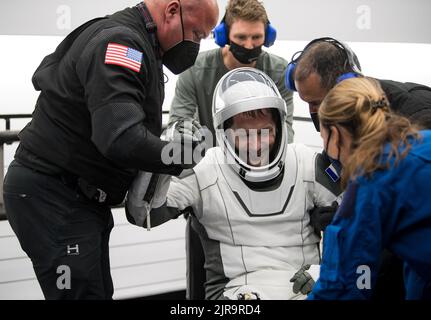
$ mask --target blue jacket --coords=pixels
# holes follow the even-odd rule
[[[360,177],[348,185],[342,203],[331,224],[327,227],[324,235],[323,254],[320,277],[308,299],[369,299],[376,280],[379,258],[383,248],[387,248],[404,261],[406,293],[406,299],[431,299],[431,190],[430,186],[431,178],[431,130],[421,131],[422,139],[414,142],[407,156],[395,166],[392,161],[390,170],[379,170],[370,177]],[[382,158],[385,162],[388,154],[388,147]]]

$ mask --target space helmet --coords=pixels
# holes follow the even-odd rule
[[[288,139],[287,134],[286,119],[286,105],[279,92],[275,84],[270,77],[258,69],[247,67],[235,69],[229,72],[222,77],[215,88],[212,105],[213,122],[216,133],[217,144],[221,147],[228,163],[237,174],[243,179],[249,182],[256,183],[269,181],[278,177],[283,170]],[[261,112],[270,112],[275,123],[275,139],[268,153],[268,160],[257,165],[250,164],[247,157],[239,150],[235,141],[236,137],[232,138],[232,130],[229,129],[233,122],[233,117],[242,113],[257,113],[254,111]]]

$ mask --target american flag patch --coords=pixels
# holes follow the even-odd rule
[[[109,64],[121,66],[128,68],[134,71],[139,72],[141,67],[141,63],[143,54],[139,51],[120,44],[113,43],[109,43],[107,49],[105,57],[105,64]]]

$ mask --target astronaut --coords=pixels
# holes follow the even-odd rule
[[[330,205],[340,193],[339,187],[324,172],[323,157],[302,144],[287,144],[286,107],[273,81],[263,72],[253,68],[239,68],[227,73],[217,84],[213,99],[212,111],[218,146],[207,150],[205,156],[193,169],[189,175],[180,179],[159,175],[155,188],[151,186],[154,177],[151,173],[141,172],[130,189],[126,203],[127,214],[130,222],[144,227],[155,226],[177,216],[188,207],[192,207],[196,219],[193,227],[198,233],[204,249],[206,278],[205,299],[303,299],[307,297],[298,290],[293,291],[295,274],[302,266],[313,265],[308,271],[314,278],[318,278],[318,266],[320,262],[320,240],[309,223],[308,211],[315,206]],[[183,139],[186,134],[193,140],[198,130],[178,130]],[[147,195],[151,189],[151,198]]]

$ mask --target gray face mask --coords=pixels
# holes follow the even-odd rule
[[[180,14],[183,40],[182,41],[166,51],[163,56],[162,59],[163,64],[174,74],[178,74],[193,66],[196,60],[200,48],[200,44],[196,42],[189,40],[184,40],[184,27],[182,15],[182,8],[180,2]]]

